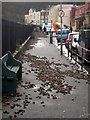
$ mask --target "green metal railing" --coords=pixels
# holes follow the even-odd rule
[[[78,49],[76,45],[75,52],[72,48],[72,42],[70,47],[70,45],[68,45],[68,58],[70,53],[71,53],[71,60],[74,59],[76,63],[80,64],[81,65],[81,69],[83,72],[84,64],[86,61],[90,66],[90,61],[85,58],[84,56],[84,52],[85,48],[81,47],[81,50],[82,54],[80,54],[82,55],[78,54]],[[81,58],[81,62],[78,61],[78,58]],[[90,52],[90,50],[87,50],[87,52]],[[69,44],[70,44],[70,43],[69,42]],[[70,50],[70,48],[71,48],[71,49]]]

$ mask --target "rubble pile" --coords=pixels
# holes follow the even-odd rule
[[[49,81],[48,84],[49,85],[51,86],[49,87],[55,90],[58,90],[56,91],[64,94],[65,94],[69,93],[70,95],[70,90],[71,92],[73,86],[71,86],[67,84],[66,84],[64,79],[66,76],[73,77],[77,79],[84,79],[88,78],[79,72],[81,71],[73,71],[69,70],[61,71],[62,70],[57,67],[63,65],[66,67],[67,67],[69,66],[65,64],[61,64],[52,62],[50,63],[48,59],[45,57],[40,57],[32,55],[30,53],[26,55],[26,54],[23,53],[23,58],[26,58],[22,60],[24,60],[25,63],[25,61],[30,62],[30,66],[35,73],[37,73],[37,79],[42,81],[46,83],[48,81]],[[54,68],[51,67],[52,63],[54,67]]]

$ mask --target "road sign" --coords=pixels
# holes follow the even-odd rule
[[[60,10],[59,13],[59,17],[64,17],[65,13],[63,10]]]

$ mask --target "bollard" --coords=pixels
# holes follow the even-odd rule
[[[76,45],[76,50],[75,61],[77,64],[77,58],[78,50]]]
[[[51,30],[50,32],[50,42],[52,45],[53,41],[53,34]]]
[[[72,59],[72,42],[71,44],[71,61]]]
[[[68,58],[69,56],[69,41],[68,43]]]
[[[61,41],[61,55],[63,55],[63,48],[62,37],[60,41]]]
[[[84,56],[83,52],[84,52],[82,47],[82,58],[81,69],[83,72],[84,60]]]

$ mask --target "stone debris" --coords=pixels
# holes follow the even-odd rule
[[[34,92],[37,92],[35,89]]]
[[[29,75],[27,74],[30,74],[26,72],[25,74]]]
[[[41,104],[44,104],[44,101],[42,101]]]
[[[10,105],[10,102],[6,101],[8,102],[5,102],[6,105]]]
[[[40,87],[38,90],[40,93],[41,94],[44,96],[44,95],[48,95],[47,91],[52,91],[51,87],[52,88],[57,90],[57,92],[60,92],[64,94],[70,93],[70,90],[72,90],[72,86],[67,85],[65,89],[64,86],[65,86],[63,81],[64,81],[65,74],[66,75],[73,76],[73,72],[69,71],[64,71],[66,72],[60,71],[56,66],[56,69],[53,69],[49,66],[52,64],[56,65],[57,63],[54,64],[54,61],[53,63],[49,63],[49,61],[47,59],[43,60],[41,59],[40,61],[40,57],[35,56],[30,54],[28,54],[24,56],[27,56],[29,60],[30,60],[32,64],[29,65],[33,68],[31,70],[35,71],[36,74],[37,72],[37,77],[38,79],[43,81],[44,82],[49,81],[50,89],[49,88],[46,92],[44,89],[45,85],[46,84],[41,84],[43,87]],[[64,66],[69,66],[65,64],[64,64]],[[47,83],[46,83],[47,86],[49,84]],[[61,65],[60,63],[59,65]],[[28,90],[28,87],[27,88]]]
[[[71,100],[74,101],[74,99]]]
[[[76,89],[76,86],[74,86],[73,89]]]
[[[41,99],[41,96],[40,96],[35,97]]]
[[[77,82],[77,80],[74,81]]]
[[[9,114],[9,111],[6,110],[2,112],[5,114]]]
[[[10,106],[12,110],[15,106],[15,104],[14,104]]]
[[[70,66],[66,64],[62,64],[66,67],[68,67]]]
[[[39,95],[48,96],[49,96],[49,94],[43,87],[40,87],[40,89],[39,87],[37,91],[39,92]]]
[[[12,119],[14,117],[10,115],[9,114],[9,118]]]
[[[21,105],[17,103],[17,104],[14,105],[18,107],[20,108],[23,107]]]
[[[16,96],[12,93],[9,95],[12,97]]]
[[[44,107],[45,107],[45,105],[41,105]]]
[[[42,86],[45,87],[45,84],[41,83]]]
[[[24,89],[28,89],[36,87],[35,84],[32,84],[29,82],[24,83],[26,84],[22,83],[21,82],[21,87],[26,88]]]
[[[22,114],[26,111],[22,109],[19,110],[14,112],[16,114],[21,114],[22,112]]]
[[[26,70],[30,73],[32,72],[30,70]]]
[[[27,106],[28,108],[28,105],[32,102],[28,100],[24,100],[26,101],[23,101],[23,104],[24,110]]]
[[[50,96],[47,96],[47,98],[50,98]]]
[[[31,96],[29,99],[32,100]]]
[[[50,88],[45,91],[52,91]]]
[[[52,96],[53,99],[57,99],[57,96],[53,95],[55,96]]]
[[[21,93],[17,92],[16,95],[17,97],[21,97],[23,95]]]
[[[22,99],[20,98],[18,98],[16,99],[11,101],[16,102]]]
[[[18,116],[14,115],[14,119],[15,118]]]
[[[19,104],[17,103],[12,105],[11,104],[10,108],[13,109],[16,107],[22,108],[20,107],[23,107]]]
[[[35,104],[34,100],[33,103],[34,104]]]

